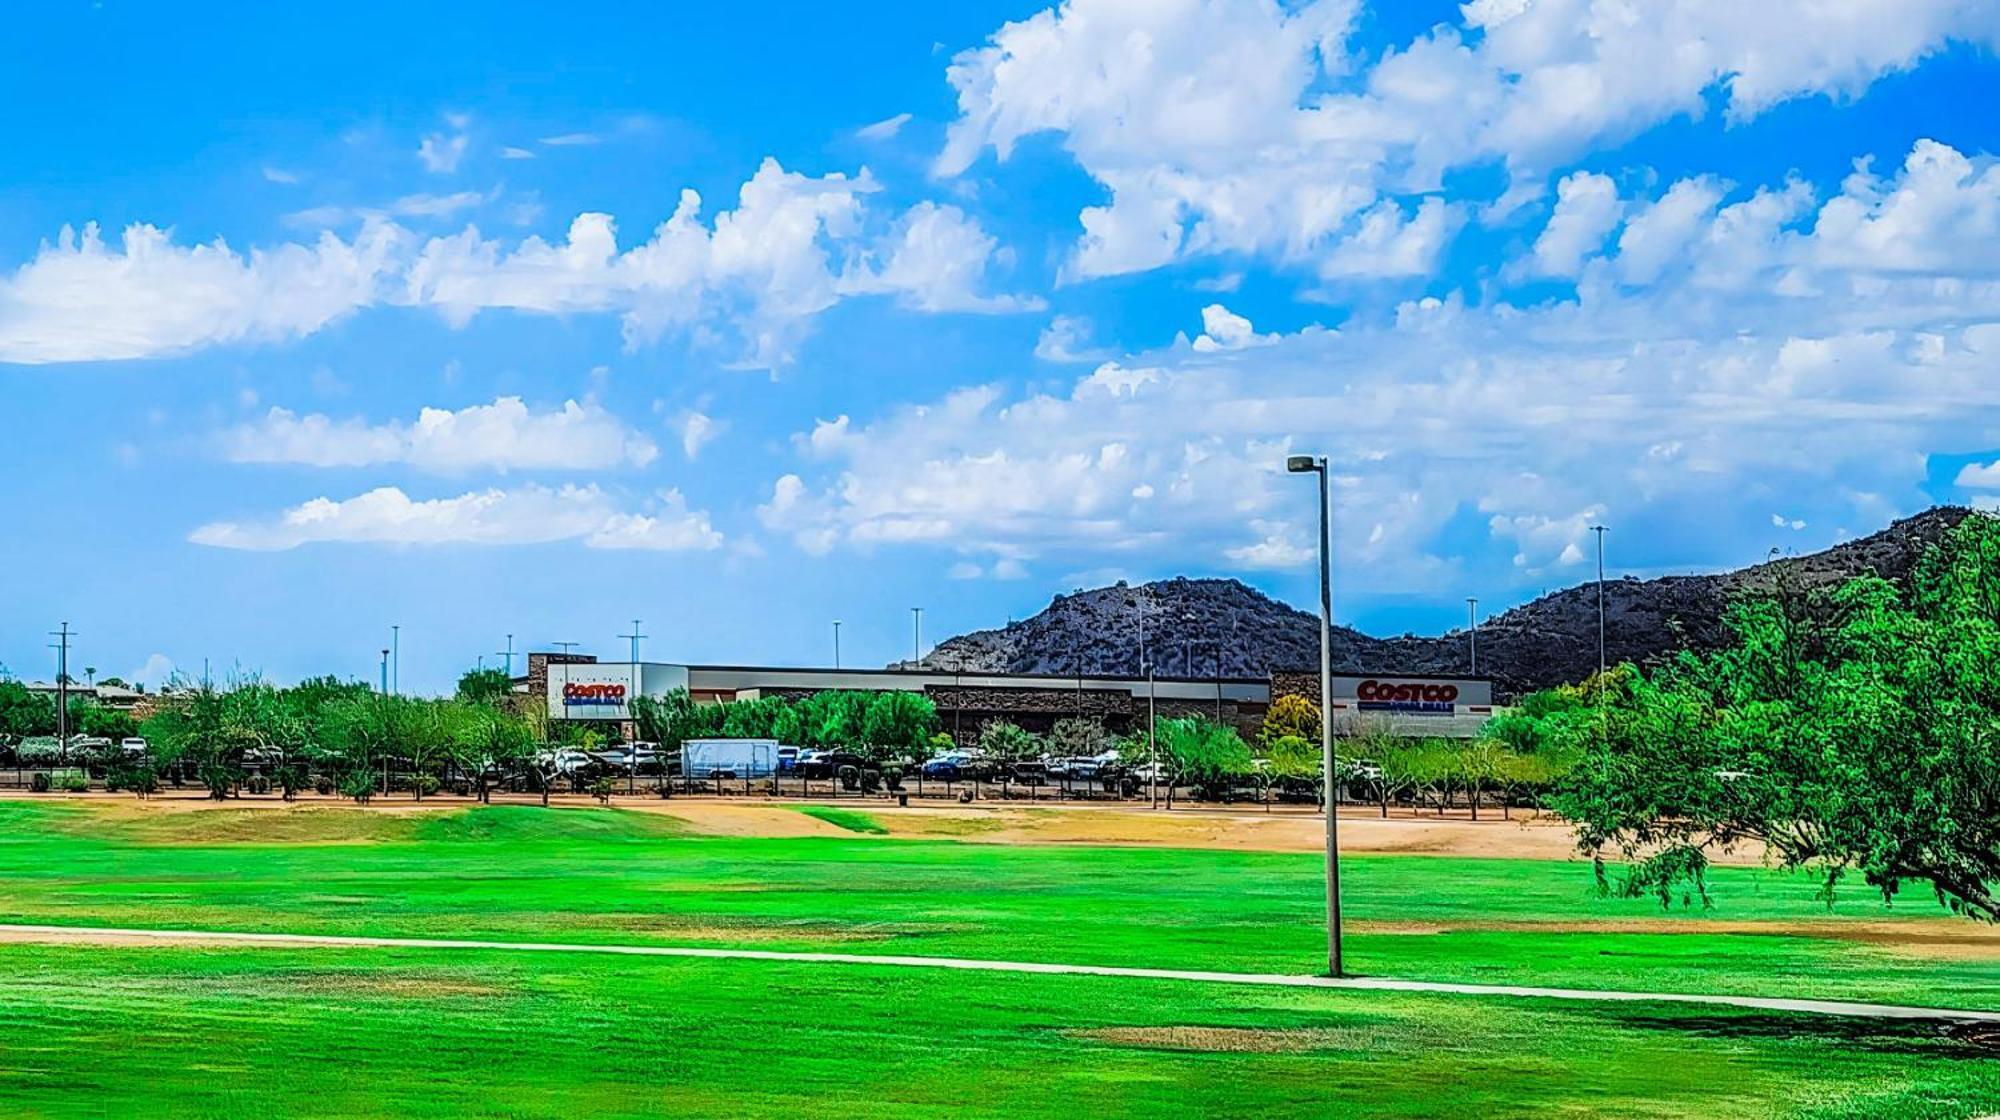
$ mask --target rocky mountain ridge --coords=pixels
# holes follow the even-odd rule
[[[1263,677],[1274,671],[1315,667],[1319,661],[1317,616],[1272,598],[1236,580],[1176,578],[1138,585],[1118,584],[1057,596],[1043,612],[1004,627],[959,635],[939,643],[924,659],[928,666],[1015,673],[1141,675],[1149,662],[1161,676]],[[1711,650],[1727,638],[1722,618],[1730,602],[1742,595],[1770,591],[1784,578],[1803,591],[1871,572],[1896,581],[1905,579],[1924,550],[1972,513],[1962,507],[1938,507],[1894,523],[1881,532],[1803,556],[1773,559],[1741,569],[1705,575],[1609,579],[1604,585],[1606,654],[1610,662],[1652,663],[1683,649]],[[1478,673],[1493,678],[1502,697],[1583,679],[1597,667],[1597,585],[1592,581],[1551,593],[1479,622]],[[1468,671],[1468,640],[1463,629],[1436,636],[1379,638],[1337,626],[1332,637],[1335,672],[1461,675]]]

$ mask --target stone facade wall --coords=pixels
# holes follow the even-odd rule
[[[532,652],[527,655],[528,663],[528,695],[531,703],[546,704],[548,675],[550,666],[564,664],[595,664],[598,660],[596,656],[588,655]]]
[[[1318,671],[1275,671],[1271,674],[1270,697],[1274,703],[1280,696],[1293,695],[1307,698],[1317,707],[1321,698],[1320,677]]]

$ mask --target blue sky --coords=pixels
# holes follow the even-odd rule
[[[1101,0],[1046,5],[483,5],[479,17],[408,4],[189,12],[109,0],[12,12],[0,59],[0,469],[6,472],[0,662],[19,676],[49,676],[45,632],[66,618],[80,633],[76,664],[127,677],[240,665],[284,680],[318,671],[370,677],[391,623],[402,625],[404,686],[440,690],[480,655],[565,641],[611,656],[635,616],[662,660],[823,662],[837,617],[850,664],[906,656],[914,604],[932,638],[1033,613],[1054,593],[1119,578],[1234,574],[1295,603],[1312,602],[1310,493],[1280,469],[1287,452],[1326,452],[1337,467],[1337,615],[1378,633],[1456,626],[1467,594],[1496,610],[1590,574],[1588,526],[1608,523],[1612,570],[1644,575],[1718,568],[1867,533],[1938,500],[1992,504],[2000,494],[2000,326],[1999,13],[1971,0],[1772,2]]]

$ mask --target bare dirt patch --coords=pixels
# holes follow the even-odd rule
[[[879,941],[936,931],[904,923],[864,923],[848,924],[828,922],[748,923],[733,924],[681,919],[672,915],[634,913],[588,914],[565,914],[564,923],[572,927],[615,930],[625,933],[662,938],[739,943],[798,942],[856,942]]]
[[[1324,818],[1303,808],[1207,807],[1160,809],[1134,804],[996,801],[899,806],[885,799],[777,800],[634,796],[613,799],[613,809],[670,817],[698,836],[872,839],[796,810],[804,803],[860,810],[888,830],[885,839],[943,839],[974,843],[1128,846],[1317,853],[1324,844]],[[217,838],[272,843],[359,843],[402,838],[421,814],[466,810],[476,802],[444,795],[417,802],[400,795],[361,806],[331,798],[305,797],[291,804],[273,797],[245,797],[218,803],[187,790],[148,799],[98,794],[65,797],[18,795],[22,799],[58,800],[90,809],[72,826],[82,830],[107,822],[129,822],[142,842],[199,843]],[[1343,852],[1561,861],[1577,858],[1570,828],[1554,817],[1445,817],[1394,815],[1384,820],[1365,807],[1344,808],[1339,821]],[[1762,861],[1762,850],[1747,847],[1713,857],[1719,864],[1754,865]],[[551,803],[565,811],[604,812],[589,797],[560,796]],[[539,805],[538,797],[498,796],[493,804]]]
[[[1127,1047],[1218,1053],[1274,1054],[1362,1048],[1368,1036],[1366,1032],[1333,1028],[1270,1029],[1191,1026],[1155,1026],[1151,1027],[1113,1027],[1065,1032],[1069,1037]]]
[[[0,928],[0,944],[40,944],[83,945],[109,947],[243,949],[247,943],[237,938],[189,936],[162,937],[135,931],[84,929],[36,929]]]
[[[2000,929],[1952,919],[1868,920],[1741,920],[1660,918],[1563,921],[1478,920],[1462,922],[1403,922],[1349,921],[1345,927],[1355,933],[1422,936],[1466,932],[1701,935],[1732,935],[1815,938],[1863,944],[1906,955],[1937,959],[1972,960],[2000,960]]]
[[[510,994],[510,989],[501,985],[469,980],[461,976],[369,971],[349,972],[317,972],[285,975],[274,978],[274,987],[286,993],[345,995],[355,994],[420,999],[463,998],[492,998]]]

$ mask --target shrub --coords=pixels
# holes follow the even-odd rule
[[[244,783],[246,791],[254,795],[264,795],[270,792],[271,785],[269,779],[261,774],[249,776]]]
[[[57,790],[68,793],[80,793],[89,791],[89,780],[86,772],[79,769],[53,771],[51,779]]]
[[[32,792],[45,793],[51,791],[51,781],[48,773],[37,771],[30,780],[30,788]]]
[[[339,792],[360,804],[367,804],[375,793],[375,775],[368,769],[363,768],[350,771],[340,782]]]
[[[613,791],[613,783],[609,777],[599,777],[589,785],[589,793],[602,803],[607,803]]]
[[[305,766],[295,762],[288,762],[275,768],[272,775],[272,780],[280,790],[284,800],[291,801],[296,797],[298,791],[307,784],[308,774]]]
[[[24,739],[16,745],[15,752],[18,763],[26,767],[43,767],[55,765],[62,758],[62,750],[59,742],[53,736],[38,736]]]

